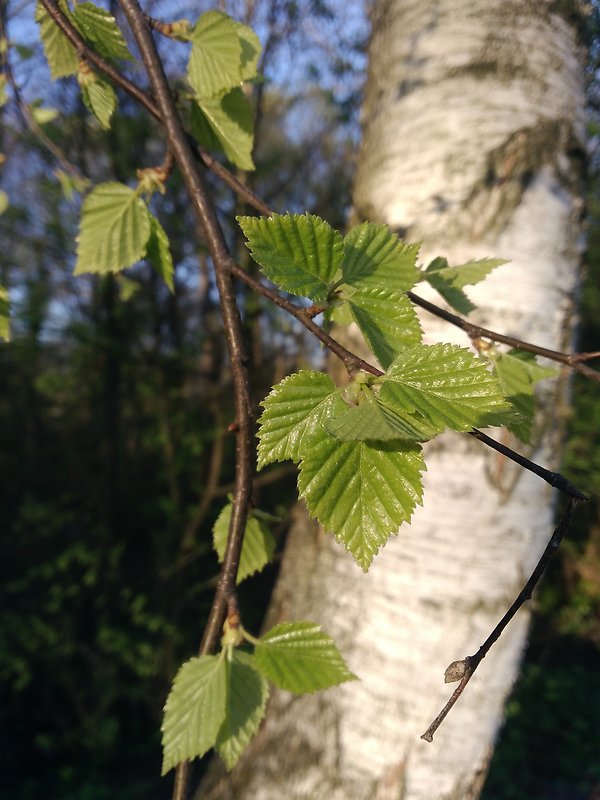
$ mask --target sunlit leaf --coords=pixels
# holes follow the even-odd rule
[[[150,214],[151,233],[147,243],[145,256],[156,271],[160,275],[171,292],[175,291],[173,279],[174,269],[172,257],[169,246],[169,239],[164,229],[158,220],[154,215]]]
[[[425,468],[420,447],[412,444],[389,442],[372,443],[361,441],[342,442],[321,430],[313,435],[301,461],[298,482],[299,495],[305,499],[309,512],[350,551],[360,567],[366,571],[375,555],[402,523],[409,520],[417,503],[422,500],[422,482],[420,473]]]
[[[86,106],[98,120],[103,129],[109,129],[111,124],[111,119],[117,105],[117,100],[116,95],[111,85],[99,78],[95,80],[87,82],[80,86],[83,100]]]
[[[255,261],[260,264],[266,277],[286,291],[318,301],[327,298],[334,277],[340,268],[343,256],[343,240],[340,234],[319,217],[307,213],[303,215],[295,214],[274,214],[270,217],[237,217],[238,221],[248,241],[247,245]]]
[[[199,99],[205,100],[225,91],[238,86],[241,82],[242,44],[235,24],[231,18],[222,12],[213,10],[205,13],[198,20],[190,37],[192,45],[187,74],[188,80]]]
[[[385,369],[401,351],[421,341],[422,333],[419,321],[413,306],[405,293],[384,288],[367,287],[353,292],[348,299],[348,304],[353,317],[371,350]]]
[[[233,650],[227,662],[227,688],[226,715],[217,737],[216,747],[228,770],[233,768],[251,739],[257,731],[264,714],[269,692],[267,681],[256,668],[254,656],[238,650]]]
[[[264,409],[259,421],[258,469],[274,461],[290,460],[297,462],[301,459],[306,443],[328,413],[334,401],[345,407],[344,403],[338,396],[335,385],[328,375],[315,371],[302,371],[288,377],[273,387],[270,393],[261,404]]]
[[[475,284],[485,279],[490,272],[497,267],[508,262],[502,259],[493,259],[489,258],[471,261],[461,265],[450,267],[446,259],[439,257],[431,262],[422,276],[438,291],[451,307],[463,314],[468,314],[476,307],[462,290],[464,286]]]
[[[351,230],[344,239],[344,253],[343,278],[344,282],[358,288],[368,288],[383,289],[393,292],[403,292],[411,288],[418,281],[419,273],[415,266],[419,245],[406,243],[391,232],[388,226],[365,221]]]
[[[151,230],[150,215],[145,204],[134,190],[122,184],[116,183],[105,183],[99,185],[88,195],[83,204],[78,243],[77,261],[74,274],[89,272],[103,273],[116,272],[135,263],[143,257]]]
[[[75,49],[46,11],[39,1],[36,6],[35,19],[40,27],[40,36],[53,80],[77,73],[79,68],[79,59]],[[75,22],[64,0],[59,0],[59,6],[61,10],[71,21]]]
[[[214,745],[227,713],[227,695],[228,671],[225,657],[206,655],[191,659],[183,664],[176,676],[166,702],[162,726],[163,762],[162,775],[182,761],[202,756]]]
[[[252,28],[239,22],[234,21],[235,30],[240,41],[241,49],[240,71],[242,80],[251,80],[257,76],[257,72],[258,64],[262,48],[258,37]]]
[[[250,512],[247,520],[237,576],[237,584],[241,583],[245,578],[263,569],[264,566],[272,560],[275,548],[275,541],[266,523]],[[222,510],[213,527],[213,541],[220,563],[224,560],[231,517],[232,505],[228,504]]]
[[[123,36],[114,17],[108,12],[90,2],[79,2],[74,5],[72,13],[82,34],[99,54],[109,59],[132,59]]]
[[[485,363],[468,350],[451,344],[437,344],[432,346],[418,345],[401,353],[381,379],[380,400],[390,408],[399,412],[419,412],[431,426],[441,429],[447,427],[460,431],[467,431],[474,427],[500,423],[497,417],[511,408],[504,397],[499,381],[486,367]]]
[[[255,650],[256,665],[264,675],[280,688],[295,693],[308,693],[328,688],[357,678],[349,670],[332,639],[317,625],[311,622],[302,621],[278,624],[262,636]]]

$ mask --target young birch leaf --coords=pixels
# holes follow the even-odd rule
[[[251,108],[241,89],[237,88],[223,94],[219,94],[209,98],[196,98],[197,105],[192,105],[192,130],[195,138],[209,149],[216,149],[224,153],[231,162],[243,170],[251,170],[255,168],[252,158],[253,138],[253,117]]]
[[[363,392],[363,398],[359,405],[345,408],[326,420],[325,429],[334,437],[343,441],[392,441],[396,440],[413,441],[426,441],[434,437],[439,432],[427,424],[419,414],[400,413],[379,402],[371,390]]]
[[[264,715],[269,690],[267,682],[256,668],[254,657],[245,652],[234,649],[227,661],[227,690],[226,715],[217,737],[216,747],[228,770],[233,768],[249,742],[256,732]]]
[[[252,514],[248,515],[236,581],[239,584],[247,577],[263,569],[264,566],[272,560],[275,548],[275,541],[266,523]],[[224,559],[231,517],[232,505],[228,504],[222,510],[213,527],[213,542],[220,564]]]
[[[383,367],[387,368],[398,354],[404,349],[420,342],[422,338],[422,332],[418,318],[412,304],[404,293],[383,288],[371,287],[357,290],[348,296],[348,304],[353,317],[373,353]]]
[[[88,195],[83,204],[80,228],[78,239],[78,248],[75,274],[116,272],[135,263],[143,257],[151,230],[150,215],[146,206],[135,191],[125,185],[117,183],[105,183],[99,185]]]
[[[91,81],[87,81],[81,85],[82,98],[86,106],[90,111],[98,120],[103,129],[107,130],[110,129],[111,121],[112,116],[117,106],[117,97],[111,85],[102,79],[98,78]]]
[[[303,215],[295,214],[274,214],[270,217],[236,217],[247,239],[247,245],[266,277],[286,291],[318,301],[325,300],[330,290],[331,282],[341,266],[343,255],[343,240],[340,234],[319,217],[307,213]]]
[[[202,756],[216,743],[217,737],[226,717],[227,709],[227,689],[228,675],[226,659],[222,656],[205,656],[190,659],[182,665],[176,676],[166,702],[162,726],[163,763],[162,770],[163,775],[182,761]]]
[[[4,286],[0,285],[0,338],[6,342],[10,341],[10,319],[9,315],[10,307],[8,290]]]
[[[375,554],[402,523],[409,520],[416,504],[421,503],[422,495],[421,471],[425,469],[420,447],[413,444],[390,442],[371,443],[363,441],[341,442],[321,430],[313,436],[301,462],[298,483],[299,495],[305,499],[309,512],[351,552],[358,565],[366,572]]]
[[[35,21],[40,25],[40,35],[45,55],[49,65],[52,79],[54,80],[77,73],[79,68],[79,59],[75,49],[46,11],[39,1],[35,11]],[[72,15],[64,0],[59,0],[59,6],[61,10],[70,20],[74,22]]]
[[[388,226],[369,222],[365,222],[349,231],[344,240],[343,282],[358,288],[383,288],[396,292],[404,292],[414,286],[420,276],[416,266],[416,261],[419,245],[404,242],[391,232]]]
[[[432,287],[437,290],[450,306],[461,313],[468,314],[476,307],[462,290],[464,286],[475,284],[484,280],[493,269],[508,262],[502,259],[493,259],[489,258],[471,261],[461,265],[449,267],[446,258],[436,258],[428,266],[422,277],[428,281]]]
[[[467,431],[479,425],[498,424],[498,415],[509,410],[498,380],[486,367],[485,363],[466,349],[450,344],[437,344],[432,346],[418,345],[401,353],[381,379],[380,401],[399,413],[418,411],[431,426],[440,430],[446,427],[459,431]]]
[[[242,80],[241,70],[242,54],[242,45],[233,20],[224,13],[212,10],[205,13],[199,18],[190,37],[192,47],[188,65],[187,77],[198,98],[208,99],[226,90],[239,86]]]
[[[505,395],[518,413],[515,419],[507,418],[505,425],[512,433],[525,443],[530,442],[535,410],[535,402],[534,387],[536,382],[545,378],[554,377],[559,373],[556,369],[543,367],[538,365],[533,354],[512,350],[505,354],[498,355],[493,361],[495,370]]]
[[[315,371],[302,371],[286,378],[274,387],[269,394],[261,403],[264,409],[259,421],[258,469],[274,461],[290,460],[297,463],[301,459],[308,440],[329,413],[333,403],[337,401],[338,407],[345,408],[345,404],[339,397],[334,383],[328,375]]]
[[[241,77],[243,81],[249,81],[256,77],[258,73],[258,64],[262,48],[259,38],[252,28],[234,20],[234,26],[241,45],[241,59],[240,63]]]
[[[105,10],[89,2],[75,4],[72,13],[80,31],[98,53],[103,56],[110,59],[132,59],[123,36],[113,16]]]
[[[145,256],[155,270],[162,278],[171,292],[175,291],[173,279],[174,269],[173,262],[169,246],[169,240],[167,235],[159,221],[154,215],[150,214],[151,233],[147,243]]]
[[[256,665],[263,675],[281,689],[300,694],[322,690],[357,678],[348,668],[333,641],[319,626],[311,622],[300,621],[278,624],[262,636],[255,650]]]

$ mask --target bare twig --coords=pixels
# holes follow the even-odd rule
[[[524,603],[531,598],[534,590],[545,571],[551,558],[558,548],[563,538],[570,528],[574,507],[577,500],[572,497],[568,502],[567,507],[531,576],[511,606],[476,653],[459,661],[452,662],[446,670],[446,683],[461,679],[459,684],[442,710],[421,737],[424,741],[431,742],[436,731],[458,699],[480,663],[503,632],[509,623]]]
[[[595,382],[600,382],[600,373],[580,362],[598,357],[599,353],[568,354],[541,347],[522,340],[475,325],[445,309],[441,308],[408,290],[407,294],[413,303],[423,308],[438,317],[463,330],[472,339],[486,338],[498,342],[535,354],[566,365]]]

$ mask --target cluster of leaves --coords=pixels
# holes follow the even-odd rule
[[[458,431],[508,422],[525,435],[531,424],[534,382],[547,372],[514,354],[494,355],[495,375],[488,363],[464,348],[448,344],[425,345],[416,313],[406,293],[416,283],[436,274],[435,284],[448,294],[485,277],[501,260],[486,260],[456,267],[438,264],[437,269],[422,271],[417,268],[418,246],[401,242],[385,225],[364,222],[343,237],[323,220],[309,214],[238,218],[251,252],[266,277],[283,289],[319,303],[336,321],[352,319],[386,372],[377,377],[360,371],[347,387],[336,387],[329,375],[314,371],[304,371],[285,378],[263,402],[264,411],[260,419],[258,466],[289,459],[299,464],[298,489],[310,512],[343,543],[364,570],[399,525],[410,519],[416,504],[422,501],[421,473],[425,468],[420,445],[448,428]]]
[[[163,724],[163,774],[183,760],[203,756],[212,746],[216,748],[229,770],[233,767],[256,732],[263,717],[269,692],[268,681],[287,691],[304,694],[327,688],[356,678],[346,666],[332,640],[315,624],[308,622],[278,624],[257,640],[240,626],[225,626],[222,651],[218,654],[192,658],[179,669],[166,703]],[[254,644],[253,654],[239,648],[244,642]]]

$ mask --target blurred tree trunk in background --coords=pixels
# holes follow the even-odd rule
[[[419,738],[452,692],[442,679],[449,662],[475,652],[519,591],[551,534],[554,494],[541,480],[516,468],[468,437],[455,434],[440,438],[429,447],[424,506],[376,558],[368,575],[361,575],[352,559],[299,510],[288,544],[268,623],[301,618],[316,620],[331,634],[361,681],[304,699],[276,693],[262,730],[231,777],[213,768],[202,793],[202,798],[310,798],[314,800],[423,800],[476,798],[481,790],[506,696],[516,675],[526,634],[529,613],[521,612],[485,661],[430,745]],[[584,157],[583,4],[545,0],[439,0],[382,0],[374,5],[369,74],[364,107],[364,137],[354,189],[354,218],[385,222],[406,239],[422,241],[422,262],[442,254],[455,264],[488,255],[512,260],[470,293],[478,306],[473,321],[552,349],[569,350],[580,249],[581,192]],[[562,414],[560,385],[546,391],[531,448],[503,438],[538,462],[556,466]],[[431,341],[442,339],[468,345],[463,334],[422,317]]]

